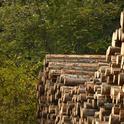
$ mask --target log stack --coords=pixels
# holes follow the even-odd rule
[[[39,73],[39,81],[37,87],[38,108],[37,115],[39,119],[40,124],[57,124],[76,123],[80,118],[80,110],[81,106],[85,103],[85,106],[91,105],[87,103],[86,104],[88,96],[89,97],[93,97],[89,94],[88,95],[86,90],[88,90],[93,94],[93,90],[92,92],[94,85],[92,80],[88,82],[86,81],[92,79],[94,75],[94,72],[98,70],[99,65],[107,65],[109,64],[105,62],[105,56],[99,55],[46,55],[44,62],[44,66],[43,70],[44,71]]]
[[[108,48],[106,52],[106,56],[102,55],[63,55],[49,54],[45,56],[43,70],[39,74],[39,80],[37,86],[37,96],[38,102],[37,113],[38,123],[41,124],[116,124],[124,124],[124,12],[121,13],[120,23],[121,27],[114,32],[112,36],[112,44]]]

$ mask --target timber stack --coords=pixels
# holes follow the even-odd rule
[[[114,32],[112,38],[112,44],[108,48],[106,52],[106,56],[102,55],[61,55],[49,54],[45,56],[43,70],[40,71],[39,76],[39,80],[37,86],[37,97],[38,101],[37,114],[39,124],[124,124],[124,12],[121,13],[120,23],[121,27]]]

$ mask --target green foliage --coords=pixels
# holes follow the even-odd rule
[[[41,67],[43,58],[46,53],[66,53],[85,54],[90,53],[103,54],[111,41],[111,33],[120,25],[118,25],[120,13],[124,6],[123,0],[71,0],[7,0],[4,2],[0,3],[0,42],[0,123],[10,124],[19,123],[29,124],[36,123],[36,119],[35,115],[36,111],[36,97],[35,88],[37,77],[38,71]]]

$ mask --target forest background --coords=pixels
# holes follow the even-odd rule
[[[36,91],[35,87],[37,80],[38,71],[40,70],[44,56],[48,53],[65,54],[105,54],[106,49],[111,42],[112,32],[117,28],[119,28],[119,23],[120,13],[124,7],[124,0],[0,0],[0,123],[11,124],[17,123],[20,124],[36,124],[36,110],[37,108]]]

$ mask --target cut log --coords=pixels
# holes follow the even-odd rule
[[[80,111],[81,118],[86,118],[88,116],[94,116],[96,111],[95,109],[86,109],[82,108]]]
[[[67,115],[67,105],[63,103],[61,106],[60,115]]]
[[[113,33],[112,38],[112,47],[120,47],[121,45],[121,43],[119,39],[119,35],[120,31],[119,33],[120,30],[118,29]]]
[[[124,73],[120,73],[118,76],[118,85],[121,86],[124,84]]]
[[[111,64],[116,63],[116,56],[119,54],[115,55],[111,55],[111,63],[113,63]],[[115,54],[116,54],[116,53],[115,52]]]
[[[86,87],[84,85],[80,85],[77,90],[77,94],[81,95],[79,94],[85,94],[86,92]]]
[[[120,47],[115,47],[109,46],[106,52],[106,55],[111,55],[109,56],[114,55],[116,54],[114,53],[120,53],[121,50]]]
[[[124,69],[124,56],[122,56],[121,61],[121,69]]]
[[[119,28],[119,33],[118,31],[119,35],[119,40],[121,43],[122,39],[123,29],[121,28]]]
[[[121,42],[124,42],[124,32],[122,33]],[[124,29],[123,28],[123,30],[124,30]]]
[[[121,90],[121,86],[112,86],[111,89],[111,94],[110,92],[111,98],[113,99],[113,103],[115,101],[118,94]]]
[[[107,55],[106,53],[106,62],[110,63],[111,61],[111,55]]]
[[[124,11],[121,12],[120,20],[120,24],[122,29],[124,29]]]
[[[90,81],[92,82],[86,82],[85,84],[87,92],[92,94],[93,93],[94,95],[94,82]]]
[[[120,109],[119,116],[119,118],[120,122],[124,122],[124,109],[122,109],[124,108]]]
[[[86,67],[76,66],[62,66],[64,67],[58,66],[53,66],[49,67],[48,65],[47,69],[48,71],[52,69],[53,70],[59,70],[63,69],[68,70],[77,70],[90,71],[94,72],[98,69],[95,67],[90,67],[84,66]]]
[[[101,75],[100,71],[96,71],[94,74],[95,79],[96,78],[100,78],[100,73]]]
[[[86,79],[82,78],[65,78],[64,81],[64,85],[69,86],[76,86],[80,84],[84,84],[86,81]]]
[[[93,124],[94,121],[94,117],[90,116],[88,116],[87,119],[87,124]]]
[[[109,84],[113,84],[113,75],[111,73],[108,77],[107,75],[107,83]]]
[[[66,66],[71,67],[69,66],[82,67],[95,67],[95,68],[99,65],[96,63],[74,63],[60,62],[49,62],[49,66],[47,67],[62,67]]]
[[[115,61],[114,63],[112,63],[111,62],[110,67],[115,68],[120,68],[120,65],[118,63],[117,65]]]
[[[105,76],[110,76],[111,72],[111,68],[110,67],[106,67],[108,68],[105,68]]]
[[[122,42],[121,51],[121,55],[124,55],[124,42]]]
[[[103,83],[101,82],[106,82],[107,80],[106,76],[104,75],[106,74],[101,73],[100,78],[100,82]]]
[[[108,95],[106,96],[110,95],[111,87],[111,85],[104,83],[102,83],[101,88],[101,94],[104,95]]]
[[[111,114],[109,117],[109,124],[120,124],[119,117],[119,115],[115,115]]]
[[[86,109],[94,109],[92,107],[92,103],[84,102],[83,108]]]
[[[118,75],[114,75],[113,78],[113,83],[114,85],[118,85]]]
[[[88,75],[93,76],[94,74],[95,73],[91,71],[77,70],[72,69],[74,70],[62,69],[61,72],[62,76],[63,74],[67,74],[80,75]]]
[[[45,63],[54,62],[62,62],[77,63],[97,63],[98,61],[101,62],[106,61],[104,60],[105,56],[103,55],[60,55],[52,54],[50,55],[46,55],[45,62]]]
[[[99,68],[99,72],[104,74],[106,69],[108,66],[102,66]]]
[[[120,109],[118,106],[113,106],[112,108],[112,112],[110,112],[114,115],[119,115]]]
[[[105,95],[99,95],[101,94],[97,95],[97,106],[101,107],[104,106],[105,100]]]
[[[122,64],[121,63],[122,56],[121,55],[117,55],[116,60],[116,64],[118,65]]]
[[[68,93],[64,94],[64,96],[62,97],[62,101],[65,103],[67,103],[67,102],[72,100],[72,98],[69,93]]]
[[[51,70],[53,69],[49,70],[48,77],[48,79],[57,79],[58,76],[60,76],[61,72],[60,70]]]
[[[121,69],[119,68],[115,68],[111,67],[111,74],[116,75],[118,75],[120,73]]]
[[[79,58],[83,59],[85,58],[98,59],[104,59],[105,58],[104,55],[68,55],[54,54],[47,54],[46,57],[46,59],[54,59],[52,58],[61,59],[76,59],[74,58],[79,59],[77,58],[81,59]]]
[[[84,103],[87,99],[86,98],[86,94],[80,94],[77,99],[77,101],[81,102],[79,103]]]
[[[100,121],[104,121],[104,117],[110,114],[112,112],[109,110],[104,110],[106,109],[101,107],[99,113],[99,117]]]
[[[120,91],[117,96],[116,99],[116,104],[121,104],[123,107],[124,99],[124,92],[122,91]]]
[[[104,66],[109,66],[109,63],[105,62],[99,62],[98,65],[99,67]]]

